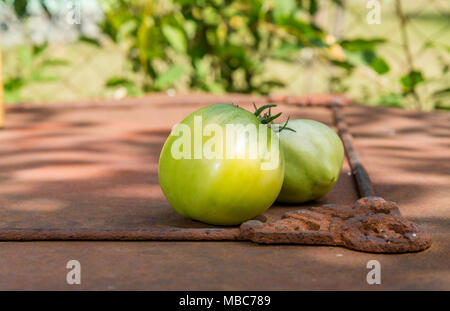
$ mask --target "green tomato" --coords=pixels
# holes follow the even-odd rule
[[[317,199],[325,195],[330,191],[337,181],[342,167],[344,156],[344,150],[343,145],[338,135],[330,128],[325,124],[312,120],[289,120],[288,127],[296,131],[283,130],[280,134],[280,140],[285,158],[285,176],[283,185],[277,201],[291,203],[299,203]]]
[[[230,104],[216,104],[199,109],[188,116],[172,130],[162,149],[159,162],[158,173],[160,185],[167,199],[176,212],[185,217],[215,225],[236,225],[253,218],[262,213],[271,206],[276,199],[282,186],[284,175],[284,158],[281,152],[278,138],[271,129],[261,123],[252,113]],[[226,132],[230,126],[244,127],[249,131]],[[251,135],[250,128],[256,128],[256,142],[255,135]]]

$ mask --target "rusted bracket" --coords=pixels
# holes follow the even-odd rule
[[[369,175],[358,157],[352,142],[352,137],[341,113],[341,107],[346,105],[337,99],[332,99],[326,106],[332,110],[337,128],[344,145],[345,150],[361,199],[356,202],[352,208],[345,208],[333,204],[303,209],[285,213],[280,220],[270,223],[265,223],[255,220],[247,221],[241,225],[241,232],[245,238],[258,243],[271,244],[278,243],[341,246],[355,250],[378,253],[400,253],[421,251],[430,247],[432,243],[431,235],[427,233],[419,226],[403,218],[397,205],[380,197],[376,197]],[[309,101],[284,98],[284,102],[304,106],[312,105]]]
[[[403,218],[397,205],[380,197],[376,197],[368,174],[358,157],[352,142],[352,137],[341,113],[341,107],[348,105],[348,99],[327,96],[313,102],[307,97],[283,96],[269,97],[268,101],[301,106],[325,106],[333,111],[336,126],[342,139],[348,160],[361,198],[350,209],[332,204],[296,210],[284,214],[281,219],[269,223],[258,220],[250,220],[241,224],[240,228],[202,228],[198,229],[180,228],[124,229],[22,229],[8,228],[0,229],[0,241],[84,240],[123,241],[224,241],[246,240],[263,244],[298,244],[340,246],[359,251],[378,253],[400,253],[422,251],[431,246],[432,240],[430,235],[417,225]]]
[[[255,220],[247,221],[241,225],[241,233],[244,238],[257,243],[268,244],[296,244],[342,246],[354,250],[377,253],[400,253],[421,251],[431,246],[431,236],[418,226],[402,217],[396,204],[379,197],[372,196],[363,198],[357,201],[352,208],[344,208],[331,204],[292,211],[284,214],[281,219],[270,223],[265,223]]]

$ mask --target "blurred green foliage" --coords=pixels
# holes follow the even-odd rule
[[[19,102],[22,98],[21,93],[22,89],[28,85],[36,83],[52,82],[60,80],[60,77],[52,73],[52,68],[59,66],[66,66],[69,62],[64,59],[50,57],[44,53],[48,46],[48,42],[39,44],[25,45],[21,45],[16,49],[18,65],[13,76],[9,77],[3,81],[4,95],[5,102]],[[30,1],[24,0],[0,0],[0,2],[12,5],[16,14],[19,19],[24,19],[28,17],[28,13],[27,6]],[[46,0],[37,0],[46,15],[50,17],[52,14],[47,5]]]
[[[57,58],[52,58],[45,56],[43,52],[47,49],[48,45],[45,42],[44,44],[31,46],[20,46],[17,48],[18,64],[14,75],[8,78],[3,82],[5,101],[8,102],[18,102],[21,98],[21,90],[26,86],[30,84],[37,83],[51,82],[60,80],[60,77],[56,75],[52,72],[52,68],[59,66],[64,66],[68,64],[68,60]]]
[[[294,62],[300,50],[306,47],[315,49],[325,61],[350,71],[354,68],[362,65],[371,67],[376,73],[383,74],[389,71],[389,66],[375,51],[377,45],[383,43],[382,39],[366,40],[360,39],[335,42],[328,40],[327,33],[314,23],[314,15],[319,11],[319,2],[315,0],[278,0],[274,1],[262,0],[172,0],[168,1],[100,0],[106,17],[100,25],[101,29],[115,42],[125,44],[132,71],[144,73],[144,78],[138,88],[147,91],[161,91],[172,87],[181,79],[188,78],[190,88],[213,92],[268,93],[275,87],[284,86],[280,80],[263,78],[265,62],[270,59],[277,59],[288,63]],[[112,77],[106,84],[110,86],[118,86],[122,83],[129,90],[133,90],[134,81],[123,77]]]
[[[104,18],[99,25],[102,33],[126,54],[126,68],[119,73],[107,74],[99,78],[109,92],[121,91],[116,94],[140,95],[147,92],[184,88],[218,93],[225,92],[266,94],[283,88],[290,80],[273,74],[273,64],[301,69],[305,67],[304,55],[313,55],[315,61],[328,70],[320,79],[327,87],[320,90],[330,92],[348,92],[353,95],[352,91],[359,87],[364,96],[356,96],[369,104],[399,107],[412,107],[424,109],[450,109],[450,92],[448,87],[450,47],[447,42],[425,40],[418,53],[424,53],[430,50],[439,55],[436,59],[440,73],[429,74],[424,65],[413,65],[411,53],[400,44],[397,49],[409,65],[398,68],[398,61],[384,53],[385,59],[379,52],[385,43],[392,43],[392,39],[386,34],[383,38],[372,37],[367,39],[362,31],[350,39],[344,35],[339,40],[316,22],[319,12],[329,12],[329,8],[322,8],[324,1],[312,0],[98,0],[104,12]],[[14,73],[5,78],[5,97],[8,102],[21,101],[23,89],[32,84],[58,80],[51,67],[66,65],[67,61],[53,58],[47,48],[47,44],[20,46],[12,54],[16,54],[17,69],[9,71]],[[27,8],[29,0],[0,0],[14,8],[17,16],[25,22],[29,16]],[[400,6],[392,17],[402,22],[396,32],[405,34],[411,17],[404,14]],[[110,42],[106,40],[80,36],[79,41],[90,45],[93,49],[106,47]],[[46,0],[36,0],[50,20],[56,12],[52,11]],[[351,10],[340,0],[332,0],[332,9]],[[366,80],[364,85],[354,85],[362,71],[372,80]],[[399,4],[401,0],[394,0],[391,4]],[[312,73],[299,72],[299,76]],[[417,40],[410,40],[417,45]]]

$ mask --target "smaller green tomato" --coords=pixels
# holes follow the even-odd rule
[[[285,175],[283,185],[277,201],[289,203],[299,203],[317,199],[325,195],[330,191],[337,181],[342,167],[344,156],[344,150],[343,145],[338,135],[330,128],[325,124],[312,120],[301,119],[289,121],[288,127],[296,131],[283,130],[280,134],[280,142],[285,158]]]

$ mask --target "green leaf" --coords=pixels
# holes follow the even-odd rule
[[[386,73],[390,71],[390,67],[383,58],[379,57],[373,50],[353,51],[345,50],[345,54],[348,62],[355,66],[368,66],[376,72],[381,75]]]
[[[322,38],[318,37],[310,37],[308,41],[314,47],[323,48],[328,47],[328,44],[325,43]]]
[[[24,69],[30,68],[32,64],[33,58],[32,50],[28,47],[24,46],[20,46],[18,50],[18,55],[21,67]]]
[[[183,66],[179,65],[175,65],[171,67],[166,71],[166,72],[158,76],[155,80],[153,86],[154,89],[159,90],[165,89],[171,86],[185,73],[185,69]]]
[[[177,52],[185,53],[187,49],[187,43],[186,38],[183,31],[176,27],[166,24],[162,26],[162,31],[169,43]]]
[[[14,3],[14,9],[18,17],[22,18],[26,16],[27,16],[27,0],[15,0]]]
[[[32,47],[33,51],[33,55],[35,56],[39,56],[38,55],[43,53],[46,49],[48,46],[48,42],[46,42],[44,43],[39,45],[35,45]]]
[[[450,88],[443,88],[445,89],[438,90],[434,92],[433,91],[433,96],[445,96],[450,95]]]
[[[70,64],[70,63],[68,60],[60,58],[55,58],[51,59],[44,59],[46,60],[42,61],[41,66],[45,67],[56,66],[66,66]]]
[[[59,81],[60,79],[58,76],[46,75],[45,68],[43,67],[36,69],[31,74],[29,78],[29,82],[52,82]]]
[[[293,35],[301,39],[307,39],[308,41],[312,41],[320,39],[323,34],[322,29],[318,28],[312,24],[307,23],[299,19],[292,17],[284,19],[282,24],[283,28]],[[323,41],[321,44],[324,45]]]
[[[80,36],[78,39],[79,41],[93,45],[97,47],[101,47],[101,45],[100,41],[94,38],[89,37],[85,36]]]
[[[111,77],[106,81],[105,86],[108,87],[114,87],[123,86],[127,86],[131,84],[135,84],[132,81],[126,78],[118,77]]]
[[[435,106],[436,109],[445,110],[450,110],[450,101],[448,97],[449,95],[450,97],[450,88],[446,88],[438,90],[432,93],[434,94],[432,95],[435,100],[436,101]]]
[[[276,23],[279,24],[283,24],[294,14],[296,7],[295,1],[293,0],[275,0],[275,6],[273,12],[273,17]]]
[[[333,3],[340,7],[344,7],[343,0],[332,0]]]
[[[207,72],[208,72],[207,65],[204,58],[195,58],[193,61],[194,72],[197,79],[201,81],[202,83],[206,82]]]
[[[349,71],[355,68],[355,67],[352,63],[345,61],[330,60],[330,62],[334,65],[338,67],[340,67]]]
[[[126,40],[127,36],[133,36],[133,33],[138,30],[137,29],[138,27],[137,20],[133,19],[123,23],[119,28],[116,35],[118,41],[125,40]]]
[[[138,87],[137,87],[133,81],[127,78],[113,76],[106,81],[105,86],[111,88],[117,88],[122,87],[126,89],[127,93],[127,95],[139,95],[142,93],[141,92]]]
[[[377,56],[376,57],[375,51],[371,50],[365,50],[359,53],[361,53],[362,54],[362,58],[365,64],[370,66],[374,60],[375,60]]]
[[[4,97],[4,101],[7,103],[15,103],[20,102],[21,98],[21,95],[20,90],[14,91],[5,91]]]
[[[405,93],[409,93],[413,91],[416,86],[424,81],[424,79],[421,72],[419,71],[412,71],[407,74],[408,75],[402,76],[400,80],[403,87]]]
[[[258,92],[264,95],[266,95],[270,93],[273,88],[280,87],[284,87],[285,85],[282,81],[276,80],[268,80],[266,81],[262,81],[262,82],[258,84],[256,88]]]
[[[441,110],[445,110],[450,111],[450,106],[445,105],[445,104],[440,103],[436,105],[435,108]]]
[[[218,25],[218,24],[220,21],[220,16],[217,10],[211,6],[207,5],[203,5],[202,15],[202,19],[205,24],[210,25]]]
[[[224,87],[221,83],[215,82],[208,82],[206,85],[206,90],[213,93],[225,93],[226,91]]]
[[[164,39],[163,35],[159,29],[153,25],[155,20],[150,16],[145,16],[138,29],[137,32],[135,44],[136,47],[139,52],[139,57],[136,57],[139,61],[141,67],[146,69],[146,73],[153,77],[155,76],[152,69],[149,66],[150,61],[157,58],[164,56],[164,50],[167,45],[163,43]],[[130,50],[130,56],[128,57],[133,57],[133,54]]]
[[[272,57],[283,60],[289,60],[292,56],[295,53],[300,51],[300,50],[303,46],[296,43],[284,42],[272,53]]]
[[[315,15],[319,9],[319,5],[317,0],[310,0],[309,3],[309,11],[310,15]]]
[[[365,51],[372,50],[379,44],[386,42],[386,40],[384,39],[379,38],[373,39],[362,39],[358,38],[358,39],[340,41],[340,45],[345,49],[349,51]]]
[[[380,96],[377,102],[378,105],[392,107],[403,107],[402,102],[403,97],[401,94],[395,93],[390,93],[388,94],[387,94]]]
[[[7,79],[4,83],[4,87],[5,91],[9,91],[12,92],[18,90],[24,86],[25,84],[25,82],[23,78],[19,77],[14,77]]]
[[[386,73],[390,71],[390,67],[389,66],[383,58],[377,57],[371,62],[370,66],[374,71],[381,75]]]

